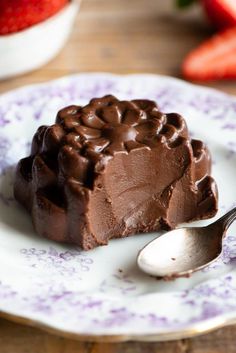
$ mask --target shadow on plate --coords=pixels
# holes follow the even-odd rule
[[[33,227],[29,216],[25,210],[20,206],[14,198],[13,193],[13,183],[14,179],[15,165],[11,166],[5,167],[0,176],[0,222],[22,234],[27,235],[32,237],[34,233]]]

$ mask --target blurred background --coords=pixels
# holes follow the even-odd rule
[[[186,55],[203,41],[211,36],[214,30],[207,19],[202,7],[197,4],[183,10],[178,9],[175,0],[83,0],[77,13],[72,31],[68,41],[60,53],[46,65],[30,73],[0,81],[0,93],[23,85],[45,81],[67,75],[82,72],[94,72],[98,71],[124,74],[142,72],[168,75],[182,78],[181,66]],[[235,81],[203,81],[202,84],[222,89],[227,92],[236,93]],[[1,39],[7,40],[11,35],[1,35],[0,40],[0,57],[4,51],[1,45]]]

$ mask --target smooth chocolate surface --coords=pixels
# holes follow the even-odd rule
[[[160,112],[155,102],[147,100],[120,101],[112,95],[92,100],[86,107],[70,106],[59,111],[54,126],[40,126],[33,139],[31,155],[18,163],[14,189],[16,199],[28,209],[31,214],[36,232],[41,235],[57,241],[74,243],[86,250],[108,243],[108,239],[124,237],[135,233],[148,232],[162,228],[169,229],[176,227],[179,223],[212,217],[217,212],[217,190],[215,182],[210,175],[211,169],[211,161],[208,149],[201,141],[190,139],[184,118],[175,113],[165,114]]]

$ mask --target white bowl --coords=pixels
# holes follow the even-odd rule
[[[22,74],[35,69],[43,65],[56,56],[64,45],[71,31],[79,7],[78,2],[73,1],[56,14],[45,21],[17,33],[8,35],[0,36],[0,79],[3,79],[17,75]]]

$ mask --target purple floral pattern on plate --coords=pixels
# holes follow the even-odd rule
[[[90,268],[94,261],[87,255],[89,254],[80,250],[81,249],[68,250],[61,252],[51,246],[46,250],[42,249],[30,248],[28,249],[24,248],[19,251],[24,256],[28,263],[30,267],[37,269],[44,268],[52,272],[56,272],[57,275],[70,276],[77,275],[82,272],[86,272],[90,271]],[[77,278],[82,279],[78,275]]]
[[[192,136],[203,139],[208,145],[213,155],[213,172],[219,186],[220,196],[221,214],[235,203],[235,179],[236,167],[233,163],[236,151],[235,137],[236,117],[236,98],[210,89],[191,85],[175,79],[150,75],[117,76],[108,74],[83,74],[63,78],[46,84],[25,87],[0,96],[0,292],[0,310],[38,321],[53,328],[77,334],[102,335],[113,335],[126,334],[134,338],[140,335],[155,335],[177,331],[181,332],[194,326],[213,320],[236,319],[236,227],[232,225],[224,242],[222,254],[218,261],[189,279],[180,279],[172,283],[164,283],[148,277],[138,271],[135,265],[135,260],[138,250],[156,235],[139,236],[111,242],[109,246],[86,252],[65,245],[53,243],[35,236],[29,217],[13,200],[12,190],[14,170],[16,162],[29,152],[29,143],[36,128],[42,124],[52,124],[58,109],[69,104],[86,104],[90,98],[111,93],[122,99],[149,98],[157,101],[161,109],[168,112],[177,111],[185,116]]]

